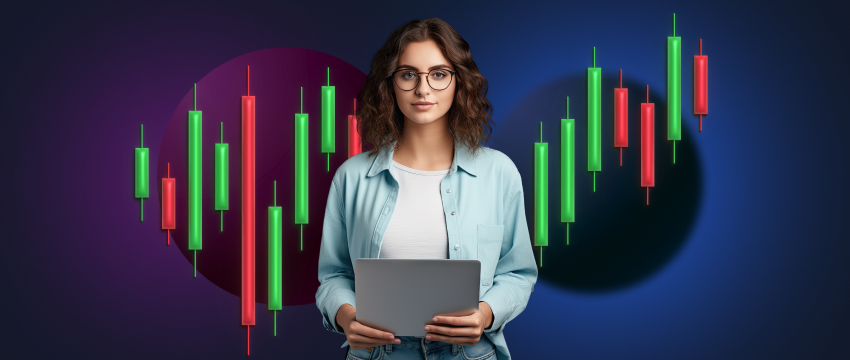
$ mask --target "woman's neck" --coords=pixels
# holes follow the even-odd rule
[[[454,143],[448,127],[447,118],[445,117],[428,124],[419,124],[406,118],[401,142],[393,154],[393,160],[403,165],[417,170],[430,171],[446,170],[450,168],[453,160],[454,152]]]

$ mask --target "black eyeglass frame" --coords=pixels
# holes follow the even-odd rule
[[[406,90],[396,83],[394,78],[395,74],[401,71],[413,71],[410,69],[400,69],[393,72],[391,74],[387,79],[391,79],[393,83],[397,86],[403,91],[411,91],[417,88],[421,81],[421,77],[420,74],[429,74],[426,77],[426,83],[433,89],[437,91],[441,91],[446,89],[450,86],[454,76],[457,72],[442,68],[439,68],[428,71],[430,72],[416,72],[416,83],[413,88]],[[438,89],[433,87],[428,80],[428,78],[433,71],[446,71],[450,73],[450,80],[446,87],[442,89]]]

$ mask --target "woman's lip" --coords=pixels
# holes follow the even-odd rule
[[[414,104],[414,107],[418,109],[418,110],[422,110],[422,111],[430,109],[434,104]]]

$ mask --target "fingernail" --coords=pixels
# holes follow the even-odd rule
[[[423,329],[426,331],[430,331],[430,327],[428,326],[427,326]]]
[[[394,337],[394,336],[390,334],[391,335],[387,335],[386,338],[389,339],[393,339]]]
[[[426,335],[426,340],[431,340],[431,336],[430,335]]]
[[[432,320],[436,322],[437,320],[438,322],[438,318],[436,317],[435,316]]]
[[[396,344],[400,343],[400,339],[396,339],[392,342]]]

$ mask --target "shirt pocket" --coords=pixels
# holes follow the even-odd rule
[[[500,258],[501,247],[503,239],[504,225],[487,225],[479,224],[477,228],[477,257],[481,262],[481,285],[491,285],[493,280],[495,270]]]

